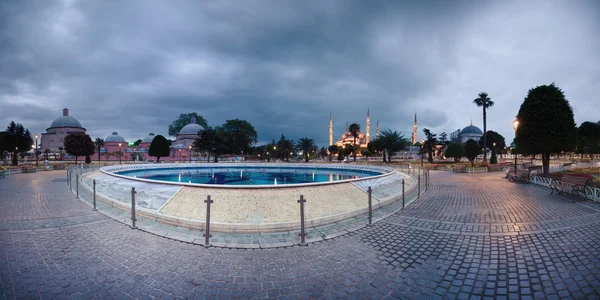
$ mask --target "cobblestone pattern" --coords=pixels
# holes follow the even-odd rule
[[[136,230],[111,220],[99,220],[74,225],[28,230],[0,229],[0,298],[83,298],[87,299],[156,298],[287,298],[291,299],[324,298],[362,299],[401,298],[491,299],[496,298],[550,298],[597,299],[600,294],[600,223],[592,221],[576,225],[577,217],[586,218],[597,213],[594,208],[568,202],[528,186],[517,186],[514,198],[503,206],[499,203],[494,204],[507,214],[503,219],[533,219],[537,222],[554,221],[566,218],[573,221],[553,231],[520,235],[481,236],[436,232],[424,227],[407,227],[394,224],[391,217],[374,225],[330,240],[313,243],[308,246],[264,249],[245,249],[207,248],[167,239]],[[29,209],[12,198],[34,197],[31,186],[52,185],[52,175],[41,172],[14,180],[0,180],[0,204],[22,216],[53,222],[51,212],[56,211],[60,218],[97,214],[66,191],[66,184],[43,190],[44,201],[32,200],[31,205],[46,204],[54,207]],[[470,201],[481,200],[484,204],[497,196],[485,186],[478,190],[475,186],[482,178],[467,177],[455,182],[439,173],[432,173],[433,190],[414,204],[422,208],[403,212],[396,215],[433,221],[441,215],[443,223],[451,220],[451,214],[433,208],[429,214],[421,210],[430,203],[443,200],[442,186],[453,186]],[[537,195],[550,204],[548,212],[526,211],[534,207],[529,202],[536,201],[532,195]],[[446,209],[466,212],[467,207],[446,202]],[[499,181],[499,188],[511,189],[513,184]],[[488,215],[481,211],[471,215]]]

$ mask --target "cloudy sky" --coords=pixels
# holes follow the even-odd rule
[[[17,1],[0,1],[0,124],[3,128],[12,120],[22,123],[34,133],[43,132],[66,106],[93,137],[105,137],[116,130],[128,140],[142,138],[150,132],[166,135],[169,125],[180,113],[197,112],[205,117],[210,125],[221,125],[226,119],[243,118],[255,126],[261,143],[283,135],[294,140],[305,136],[315,139],[319,145],[328,144],[329,113],[333,113],[335,138],[343,133],[346,121],[359,123],[363,129],[367,107],[371,112],[373,136],[377,119],[382,129],[389,128],[410,136],[414,112],[418,114],[420,139],[423,126],[437,133],[453,131],[473,123],[482,128],[482,111],[471,102],[479,92],[487,92],[496,104],[488,113],[488,129],[498,131],[511,141],[513,136],[511,124],[528,90],[533,87],[554,82],[563,89],[574,110],[576,123],[600,120],[600,101],[596,91],[600,84],[600,2],[579,0],[451,1],[309,1]]]

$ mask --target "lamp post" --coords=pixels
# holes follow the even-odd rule
[[[190,164],[192,161],[192,146],[191,145],[187,146],[189,147],[189,152],[190,160]]]
[[[519,120],[517,119],[516,118],[513,122],[513,127],[515,131],[515,136],[516,138],[517,131],[519,124]],[[517,166],[517,154],[515,153],[516,147],[516,141],[515,144],[515,148],[513,150],[513,155],[515,156],[514,169],[515,174],[516,174]]]
[[[121,164],[122,150],[122,144],[120,143],[118,144],[119,148],[119,164]]]
[[[424,167],[424,163],[425,147],[425,140],[422,140],[421,143],[421,147],[422,151],[421,156],[421,167]]]
[[[276,146],[273,146],[273,157],[275,160],[276,152],[276,148],[277,150]]]
[[[178,149],[178,162],[180,162],[181,149]]]
[[[37,169],[38,165],[37,148],[37,140],[41,137],[36,133],[33,137],[33,139],[35,139],[35,166]]]
[[[494,155],[495,151],[496,147],[495,149],[496,145],[496,144],[494,141],[492,151],[492,155]]]

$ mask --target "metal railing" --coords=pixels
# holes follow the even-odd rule
[[[542,186],[549,188],[554,183],[560,183],[560,180],[552,178],[541,176],[531,176],[530,183],[537,185]],[[591,186],[585,186],[585,198],[591,200],[595,202],[600,202],[600,188]]]
[[[383,209],[378,213],[379,217],[404,209],[422,195],[428,189],[431,182],[428,170],[418,167],[398,168],[409,175],[417,184],[408,185],[404,180],[384,184],[380,186],[369,186],[365,199],[366,209],[360,209],[356,215],[346,214],[346,218],[332,221],[328,223],[318,224],[314,219],[308,220],[304,210],[310,209],[311,199],[301,195],[290,195],[290,199],[299,202],[298,218],[295,224],[297,228],[287,229],[286,231],[300,231],[298,244],[305,245],[310,237],[312,227],[347,221],[351,219],[362,220],[369,226],[378,220],[373,212]],[[167,224],[173,224],[174,218],[157,212],[161,209],[154,211],[139,205],[143,199],[136,199],[136,195],[145,194],[143,189],[131,186],[130,199],[120,199],[116,200],[105,196],[97,191],[98,186],[102,184],[97,177],[86,176],[89,172],[98,171],[101,165],[70,166],[66,171],[67,181],[70,189],[80,200],[89,204],[93,210],[98,210],[117,220],[129,225],[132,229],[140,229],[150,231],[155,227],[165,228],[165,225],[157,225],[154,221],[160,222],[164,216]],[[212,199],[210,195],[201,201],[207,205],[203,212],[205,218],[198,217],[193,223],[184,223],[176,225],[199,230],[204,239],[204,245],[211,246],[211,230],[215,231],[211,226],[211,206],[219,205],[219,199]],[[373,205],[373,196],[376,192],[381,197],[382,190],[389,191],[390,185],[394,185],[400,192]],[[217,227],[216,232],[221,232]]]

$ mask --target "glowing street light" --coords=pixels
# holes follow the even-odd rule
[[[513,127],[515,131],[515,136],[516,138],[517,131],[519,124],[519,120],[517,119],[516,118],[513,122]],[[513,154],[515,156],[514,169],[515,174],[516,174],[517,166],[517,155],[513,149]],[[516,142],[515,143],[515,147],[514,149],[516,149]],[[516,139],[514,140],[516,141]]]
[[[36,169],[38,166],[38,150],[37,152],[38,147],[38,143],[39,135],[37,133],[34,135],[35,143],[35,150],[34,148],[35,153],[36,165]]]
[[[188,147],[189,149],[190,163],[192,162],[192,147],[190,144]]]
[[[119,148],[119,153],[120,151],[119,156],[119,164],[121,164],[122,150],[122,144],[120,143],[118,144]]]

